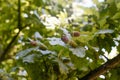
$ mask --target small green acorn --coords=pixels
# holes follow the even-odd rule
[[[78,46],[76,42],[72,40],[70,42],[69,40],[69,45],[73,47],[74,48],[76,48]]]
[[[39,46],[39,49],[43,50],[47,50],[47,46],[44,44],[40,42],[39,41],[37,45]]]
[[[43,45],[41,45],[40,44],[39,49],[43,50],[47,50],[47,46]]]

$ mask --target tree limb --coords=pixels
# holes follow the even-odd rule
[[[11,41],[7,46],[4,51],[0,57],[0,62],[2,62],[4,60],[5,56],[8,52],[12,45],[15,41],[20,32],[20,29],[19,32],[13,37]]]
[[[19,30],[17,34],[15,35],[7,46],[4,51],[0,57],[0,63],[6,59],[5,57],[8,53],[11,48],[11,47],[19,35],[19,34],[22,30],[28,26],[32,25],[30,24],[26,24],[25,26],[20,29]]]
[[[117,55],[117,56],[110,60],[105,63],[99,67],[92,71],[88,73],[88,74],[78,80],[94,80],[100,75],[113,68],[115,68],[119,63],[120,65],[120,54]]]
[[[0,62],[4,61],[6,58],[5,57],[8,53],[11,48],[11,47],[19,35],[20,32],[26,27],[32,24],[27,24],[24,26],[22,26],[21,21],[21,0],[18,0],[18,24],[17,28],[19,29],[18,33],[15,35],[7,46],[4,51],[0,57]]]
[[[18,0],[18,27],[20,31],[22,27],[21,24],[21,4],[20,0]]]
[[[1,63],[4,59],[6,55],[10,49],[12,45],[15,41],[22,29],[21,22],[21,4],[20,0],[18,0],[18,24],[17,28],[19,29],[18,33],[15,35],[7,46],[4,51],[0,57],[0,61]]]

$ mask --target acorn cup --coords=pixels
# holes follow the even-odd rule
[[[74,48],[76,48],[78,46],[76,42],[72,40],[69,40],[67,36],[65,35],[64,34],[61,38],[62,41],[67,44]]]
[[[30,41],[30,45],[35,46],[37,46],[37,42],[35,41]]]
[[[74,31],[70,34],[74,37],[79,37],[80,36],[80,32],[78,31]]]
[[[30,45],[35,46],[39,46],[39,49],[44,50],[48,49],[47,48],[47,46],[40,42],[34,41],[30,41]]]

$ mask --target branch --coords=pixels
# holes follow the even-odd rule
[[[16,39],[20,32],[20,29],[19,32],[13,37],[11,41],[5,49],[0,58],[0,62],[2,62],[4,60],[5,56],[8,52],[12,45]]]
[[[112,59],[108,61],[104,64],[94,70],[90,72],[82,78],[78,80],[94,80],[100,75],[113,68],[115,68],[119,63],[120,65],[120,54],[117,55],[117,56]]]
[[[19,32],[15,35],[7,46],[4,51],[0,57],[0,62],[2,62],[5,58],[6,55],[10,49],[12,45],[15,41],[17,37],[21,31],[22,30],[21,21],[21,4],[20,0],[18,0],[18,26],[17,26],[19,30]]]
[[[21,24],[21,4],[20,0],[18,0],[18,27],[20,31],[22,27]]]
[[[6,59],[5,57],[8,53],[11,48],[11,47],[19,35],[19,34],[22,30],[28,26],[32,25],[30,24],[26,24],[25,26],[18,30],[20,31],[15,35],[7,46],[4,51],[0,57],[0,63]]]

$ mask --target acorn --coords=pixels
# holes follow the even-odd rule
[[[61,38],[62,41],[66,43],[70,42],[69,41],[68,37],[65,35],[64,34]]]
[[[43,50],[47,50],[47,46],[43,45],[41,45],[40,44],[39,49]]]
[[[69,40],[69,45],[74,48],[76,48],[78,46],[76,42],[72,40],[70,42]]]
[[[79,37],[80,36],[80,32],[79,31],[75,31],[70,34],[74,37]]]
[[[70,62],[70,59],[63,59],[63,63],[66,64]]]
[[[29,43],[33,46],[37,46],[37,42],[36,41],[32,41]]]

